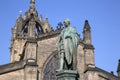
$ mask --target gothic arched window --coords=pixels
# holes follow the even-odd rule
[[[54,54],[50,60],[49,60],[45,66],[44,71],[44,76],[43,80],[57,80],[56,75],[56,69],[58,69],[59,63],[59,61],[58,54]]]

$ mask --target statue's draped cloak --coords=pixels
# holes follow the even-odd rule
[[[57,50],[59,51],[60,49],[64,49],[65,54],[65,58],[67,62],[68,65],[72,63],[72,59],[74,61],[73,57],[74,59],[76,55],[77,57],[77,53],[76,50],[77,52],[78,39],[79,41],[77,33],[75,28],[71,27],[68,27],[62,30],[60,35],[59,38],[58,46],[62,46],[58,48],[61,48]]]

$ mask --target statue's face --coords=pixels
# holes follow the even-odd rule
[[[70,22],[67,20],[64,21],[64,26],[67,27],[70,25]]]

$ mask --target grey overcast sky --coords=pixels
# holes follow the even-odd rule
[[[44,20],[47,15],[49,19],[49,22],[53,27],[55,29],[57,25],[58,22],[62,21],[67,18],[69,18],[71,22],[71,26],[75,26],[77,30],[77,31],[80,35],[81,39],[82,37],[82,30],[84,25],[84,21],[87,19],[88,20],[91,27],[92,33],[92,42],[95,48],[95,60],[96,66],[105,70],[109,72],[113,71],[116,72],[117,67],[118,63],[118,59],[120,59],[120,0],[36,0],[36,8],[40,16],[42,13]],[[11,37],[11,28],[14,27],[16,20],[17,19],[19,15],[19,11],[22,11],[23,16],[26,10],[27,12],[28,8],[29,10],[30,0],[0,0],[0,65],[4,64],[9,63],[10,58],[10,54],[9,50]]]

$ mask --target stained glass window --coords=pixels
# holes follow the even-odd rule
[[[48,62],[45,66],[44,71],[44,76],[43,80],[57,80],[56,77],[56,69],[58,69],[59,63],[59,61],[58,54],[54,54],[53,56]]]

